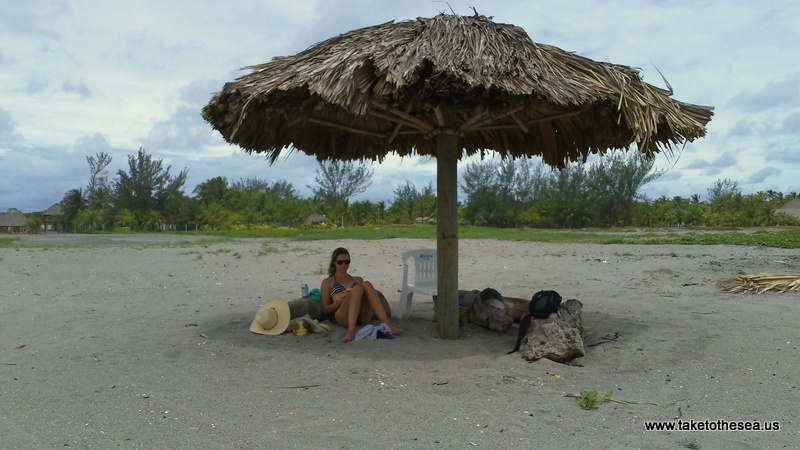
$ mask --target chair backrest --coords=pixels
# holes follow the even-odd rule
[[[414,285],[419,287],[426,286],[433,287],[437,286],[437,255],[435,249],[416,249],[403,253],[404,275],[404,280],[408,280],[408,259],[414,258]]]

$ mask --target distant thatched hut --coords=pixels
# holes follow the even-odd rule
[[[27,226],[27,218],[24,214],[17,212],[7,212],[3,213],[0,213],[0,229],[6,229],[8,233],[19,232],[23,232],[25,227]]]
[[[322,224],[330,222],[330,221],[325,215],[319,214],[311,214],[306,218],[305,223],[315,224],[314,225]]]
[[[775,211],[779,213],[783,212],[791,215],[799,219],[800,219],[800,196],[799,196]]]
[[[62,205],[58,204],[54,204],[43,212],[43,228],[45,232],[52,230],[60,231],[64,231],[64,225],[61,221],[61,217],[63,213]]]

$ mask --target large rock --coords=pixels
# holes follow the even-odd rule
[[[532,319],[527,334],[521,341],[520,352],[521,357],[529,361],[545,358],[558,362],[568,362],[575,358],[585,356],[583,340],[586,336],[586,331],[582,321],[582,303],[575,299],[571,299],[561,304],[558,312],[550,315],[547,319]]]

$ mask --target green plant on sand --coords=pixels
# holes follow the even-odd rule
[[[613,390],[608,390],[604,396],[600,397],[598,392],[595,390],[590,391],[581,391],[579,396],[576,397],[575,400],[583,409],[590,410],[598,407],[600,403],[609,401],[613,393]]]

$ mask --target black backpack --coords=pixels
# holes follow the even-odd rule
[[[539,291],[534,294],[530,303],[529,304],[529,313],[535,318],[540,319],[544,319],[548,318],[550,314],[558,311],[562,300],[562,298],[557,292],[550,290],[545,290],[543,291]]]
[[[519,330],[517,340],[514,349],[508,353],[513,353],[519,351],[522,338],[526,335],[531,322],[532,318],[545,319],[552,313],[558,311],[562,298],[557,292],[550,290],[545,291],[537,291],[528,305],[529,313],[524,315],[520,320]]]
[[[480,292],[479,296],[482,301],[493,299],[499,300],[499,301],[503,302],[504,300],[503,296],[494,288],[489,287]]]

